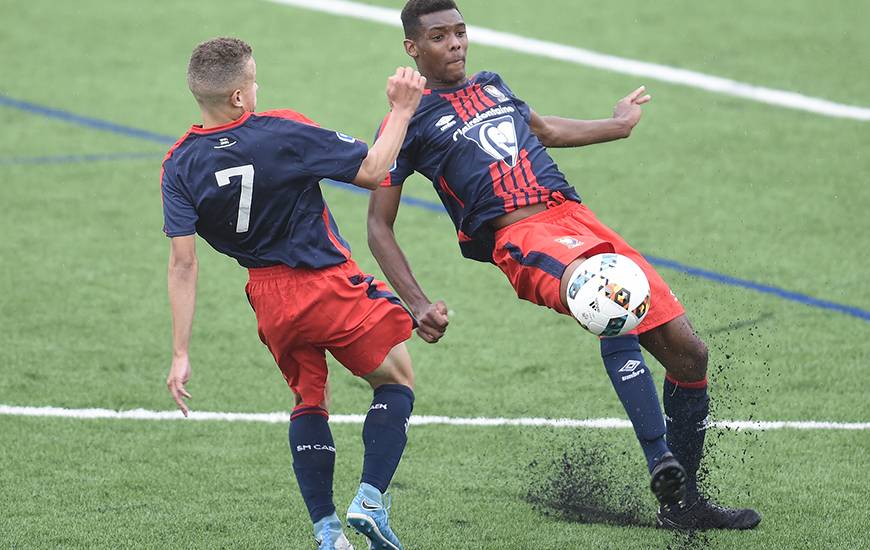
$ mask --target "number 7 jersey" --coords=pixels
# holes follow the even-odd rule
[[[350,247],[342,237],[321,193],[319,182],[323,177],[349,183],[356,175],[368,152],[366,144],[342,133],[320,128],[304,116],[291,110],[280,110],[256,114],[248,113],[232,123],[209,129],[194,125],[170,150],[164,159],[161,180],[165,234],[170,237],[198,234],[218,251],[236,259],[243,267],[254,268],[283,264],[292,267],[322,268],[340,264],[350,258]]]

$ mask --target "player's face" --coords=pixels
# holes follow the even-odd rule
[[[460,13],[456,10],[446,10],[425,15],[420,18],[422,30],[416,39],[405,41],[406,52],[414,58],[420,72],[428,78],[428,87],[446,87],[463,83],[466,79],[466,59],[468,42],[466,34],[466,25]]]
[[[243,85],[239,90],[239,98],[240,106],[247,112],[252,112],[256,110],[257,94],[258,86],[256,82],[256,64],[252,56],[248,62],[246,69],[247,76]]]

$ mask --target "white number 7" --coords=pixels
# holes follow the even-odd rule
[[[248,231],[250,218],[250,210],[252,199],[254,179],[254,165],[247,165],[230,168],[216,172],[215,176],[219,187],[223,187],[231,183],[230,178],[234,176],[241,176],[241,190],[236,232],[243,233]]]

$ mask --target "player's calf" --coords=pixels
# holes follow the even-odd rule
[[[600,342],[602,359],[613,386],[634,428],[636,435],[645,455],[650,473],[669,451],[665,438],[666,430],[664,419],[653,379],[641,353],[637,335],[624,335],[610,338],[602,338]]]
[[[334,513],[335,509],[332,498],[333,494],[332,488],[336,453],[334,441],[327,420],[326,411],[317,407],[308,407],[302,406],[294,409],[289,428],[289,440],[293,462],[293,468],[302,496],[310,515],[312,522],[316,522]]]

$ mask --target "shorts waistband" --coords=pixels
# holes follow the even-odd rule
[[[565,201],[528,217],[501,228],[496,231],[494,235],[497,241],[508,229],[528,223],[544,223],[559,219],[567,215],[572,211],[582,206],[581,203],[570,200]]]
[[[248,268],[249,277],[249,281],[261,281],[279,279],[302,280],[324,277],[337,271],[344,272],[349,266],[350,260],[344,263],[322,268],[292,267],[282,264],[267,267],[257,268]]]

